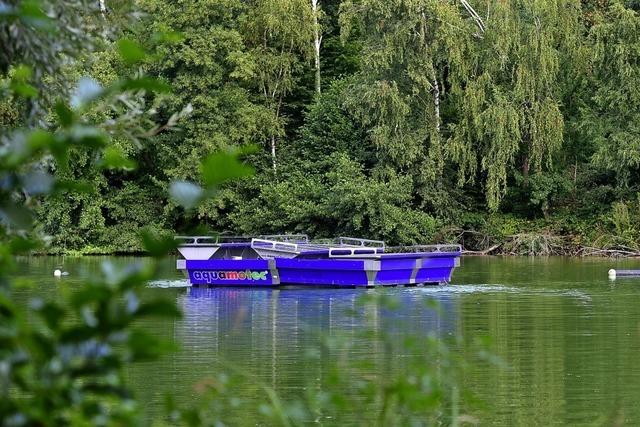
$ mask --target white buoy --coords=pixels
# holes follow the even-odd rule
[[[53,271],[55,272],[53,273],[55,277],[61,277],[62,275],[62,274],[61,270],[57,269]]]
[[[608,276],[610,280],[615,280],[616,278],[616,270],[614,269],[610,269],[608,272]]]

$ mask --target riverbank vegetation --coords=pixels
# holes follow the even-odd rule
[[[456,240],[477,253],[637,255],[640,251],[640,92],[640,6],[636,1],[600,0],[497,1],[315,0],[242,1],[232,0],[185,1],[178,4],[157,0],[126,2],[107,0],[88,4],[98,9],[85,20],[73,16],[57,18],[55,26],[65,29],[63,42],[52,44],[25,25],[19,28],[30,42],[18,45],[10,31],[3,35],[2,84],[38,98],[4,97],[0,105],[1,132],[38,123],[55,129],[56,96],[80,86],[111,85],[123,75],[141,73],[173,91],[150,95],[148,90],[110,99],[83,117],[109,134],[110,153],[122,160],[121,168],[104,168],[80,148],[71,150],[64,168],[55,157],[42,162],[43,169],[74,185],[90,184],[91,192],[42,196],[37,209],[38,232],[51,238],[46,251],[61,253],[109,253],[142,251],[138,238],[140,228],[183,234],[197,229],[238,234],[304,232],[316,237],[359,235],[401,244]],[[258,147],[244,159],[256,169],[252,176],[230,182],[196,210],[185,209],[168,195],[172,181],[198,182],[200,160],[218,150],[240,150],[249,145]],[[39,55],[49,60],[44,68],[33,67]],[[69,1],[58,6],[76,8],[85,3]],[[30,75],[20,65],[31,66]]]

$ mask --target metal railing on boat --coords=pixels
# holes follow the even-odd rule
[[[385,241],[366,239],[361,238],[345,237],[338,237],[338,241],[339,245],[352,246],[364,247],[385,248]]]
[[[378,254],[384,253],[384,248],[377,248],[373,247],[369,248],[363,247],[329,247],[329,258],[352,257],[362,257],[380,255]]]
[[[175,236],[174,240],[178,241],[180,246],[210,246],[218,243],[217,237],[207,236]]]
[[[456,244],[437,244],[435,245],[424,245],[404,246],[372,248],[362,247],[333,247],[329,248],[329,258],[348,258],[365,258],[378,256],[384,253],[407,253],[452,254],[461,253],[462,247]]]
[[[264,238],[255,238],[251,239],[251,247],[262,256],[277,256],[294,257],[304,252],[313,251],[327,251],[330,257],[345,257],[368,256],[379,254],[384,252],[386,242],[375,240],[347,237],[339,237],[331,242],[310,242],[306,241],[294,243]]]
[[[262,239],[283,242],[308,243],[309,239],[307,235],[303,234],[284,234],[282,235],[267,235],[245,236],[218,235],[214,236],[175,236],[174,239],[178,241],[181,246],[206,246],[215,245],[223,243],[235,243],[250,242],[254,239]]]
[[[437,253],[453,253],[462,252],[462,246],[458,244],[435,244],[433,245],[421,245],[399,246],[387,247],[387,252],[395,253],[400,252],[409,252],[414,253],[414,252]]]
[[[298,244],[265,239],[253,238],[251,241],[251,247],[254,249],[264,249],[284,252],[295,253],[299,253]]]
[[[258,238],[253,238],[251,241],[251,248],[255,250],[259,253],[265,253],[265,251],[279,253],[293,254],[296,255],[306,251],[321,250],[327,250],[329,246],[322,244],[304,242],[298,243],[294,243]]]
[[[328,250],[330,256],[344,256],[373,255],[385,252],[418,252],[441,253],[462,252],[462,247],[457,244],[446,244],[399,246],[387,247],[384,241],[349,237],[338,237],[332,241],[310,242],[308,236],[303,234],[284,234],[278,235],[236,236],[219,235],[215,236],[174,236],[181,246],[207,246],[218,245],[222,243],[235,243],[244,242],[249,243],[252,248],[264,249],[298,254],[304,251],[315,250]]]

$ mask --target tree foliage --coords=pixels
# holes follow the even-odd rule
[[[534,1],[324,0],[323,89],[320,95],[311,55],[317,28],[310,2],[300,0],[258,1],[220,0],[170,2],[139,0],[140,16],[127,1],[0,1],[0,401],[0,423],[8,425],[131,425],[142,421],[123,374],[126,364],[156,357],[168,347],[139,328],[139,320],[156,315],[179,316],[172,302],[140,300],[139,287],[154,275],[153,263],[120,270],[105,262],[100,278],[89,278],[84,289],[59,301],[33,300],[28,307],[16,304],[10,277],[16,255],[42,251],[144,251],[157,258],[175,248],[171,234],[203,223],[218,230],[244,233],[307,232],[319,237],[354,233],[402,244],[449,238],[493,243],[506,238],[510,253],[554,253],[560,239],[551,233],[569,233],[574,240],[640,251],[639,193],[640,141],[640,19],[638,2],[554,0]],[[267,423],[302,424],[344,414],[356,405],[365,420],[385,425],[420,424],[449,411],[455,425],[456,358],[434,337],[423,343],[403,343],[409,356],[403,372],[382,378],[340,375],[343,371],[359,373],[346,356],[330,367],[322,389],[283,403],[270,387],[259,385],[268,398],[257,417]],[[216,425],[239,406],[223,374],[199,407],[172,407],[169,421],[189,425]],[[276,155],[260,148],[277,137],[279,149],[277,175],[271,169]],[[388,350],[398,345],[376,335],[377,345]],[[333,341],[323,350],[340,352]]]
[[[571,67],[579,47],[580,21],[580,3],[575,1],[550,1],[540,3],[516,2],[487,2],[486,8],[491,11],[484,24],[486,29],[476,41],[477,57],[462,86],[463,90],[451,95],[460,102],[459,115],[453,123],[448,149],[452,159],[459,165],[459,184],[476,179],[479,172],[486,176],[485,189],[488,207],[496,210],[507,189],[508,180],[514,168],[520,169],[526,181],[531,170],[539,172],[544,168],[551,170],[554,156],[562,148],[564,132],[564,119],[561,108],[565,87],[561,75],[561,67]],[[574,77],[570,72],[565,74],[569,79]]]
[[[8,130],[29,122],[37,98],[40,121],[55,115],[55,101],[28,95],[67,85],[69,93],[83,75],[85,86],[114,84],[124,74],[146,73],[160,85],[170,84],[175,90],[152,95],[148,86],[125,90],[126,98],[109,97],[84,118],[109,133],[114,155],[124,159],[120,169],[104,168],[84,150],[71,150],[68,169],[47,161],[42,165],[62,179],[93,184],[92,194],[48,196],[38,210],[39,228],[53,237],[52,251],[112,252],[141,250],[135,232],[143,225],[182,233],[201,224],[218,231],[239,232],[308,231],[313,234],[358,233],[404,243],[448,236],[448,230],[464,227],[468,216],[502,214],[546,221],[552,228],[574,214],[573,224],[590,224],[612,209],[612,203],[636,200],[640,162],[638,142],[638,7],[634,2],[558,0],[505,2],[496,0],[325,0],[315,14],[310,0],[254,1],[225,0],[185,1],[177,4],[154,0],[137,1],[141,13],[133,13],[130,1],[107,0],[104,14],[91,2],[86,20],[67,15],[54,23],[60,34],[56,47],[46,51],[47,77],[29,62],[29,52],[7,39],[8,52],[29,67],[9,66],[5,55],[1,88],[8,95],[0,103],[0,126]],[[200,161],[220,149],[241,151],[256,168],[256,176],[225,184],[215,200],[206,201],[194,210],[186,210],[168,196],[173,179],[198,184]],[[18,3],[7,11],[25,9],[27,21],[10,12],[2,25],[16,28],[36,45],[39,12]],[[320,38],[322,94],[318,94],[314,42]],[[44,2],[44,10],[80,7],[83,2]],[[76,60],[66,60],[65,52],[80,44],[85,46]],[[581,227],[559,227],[563,233],[582,233]],[[199,195],[185,186],[177,188],[182,196]],[[604,220],[599,231],[616,233]],[[68,29],[83,28],[82,37]],[[264,148],[246,153],[248,145]],[[43,53],[43,44],[30,51]],[[397,227],[377,225],[401,222]]]
[[[620,184],[638,184],[637,176],[640,169],[640,85],[640,17],[637,11],[626,8],[621,3],[615,2],[608,9],[599,15],[589,34],[589,39],[593,46],[592,74],[588,76],[590,85],[595,88],[590,94],[589,102],[582,111],[580,119],[585,138],[591,140],[595,146],[594,164],[615,173]]]

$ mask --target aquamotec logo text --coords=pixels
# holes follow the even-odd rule
[[[252,280],[256,281],[261,280],[267,280],[267,271],[253,271],[247,270],[245,271],[194,271],[192,274],[194,280],[203,281],[209,283],[220,280]]]

